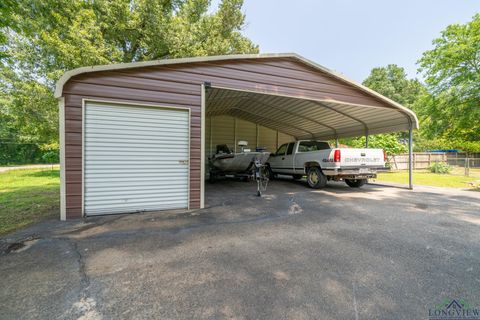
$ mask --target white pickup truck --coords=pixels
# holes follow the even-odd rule
[[[386,154],[382,149],[354,148],[331,148],[328,142],[305,140],[292,142],[281,145],[275,153],[271,154],[266,164],[270,178],[273,178],[279,174],[290,175],[295,179],[300,179],[307,174],[307,182],[310,187],[315,188],[321,188],[325,186],[328,180],[333,180],[337,181],[344,180],[349,187],[361,187],[366,183],[368,178],[376,177],[377,172],[386,170],[385,166],[386,160]]]

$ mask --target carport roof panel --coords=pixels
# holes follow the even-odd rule
[[[412,113],[395,107],[378,107],[341,102],[333,100],[316,100],[245,91],[234,90],[226,88],[213,87],[207,90],[207,116],[229,115],[260,124],[293,136],[298,139],[328,139],[359,136],[364,135],[408,130],[411,123],[414,124],[416,120]]]
[[[334,133],[338,137],[342,137],[365,134],[367,130],[370,134],[406,130],[410,128],[418,128],[418,121],[414,112],[368,88],[348,79],[344,76],[294,53],[284,53],[282,54],[253,54],[231,55],[199,57],[148,61],[84,67],[68,71],[57,82],[55,97],[60,98],[63,94],[63,87],[72,77],[82,74],[103,71],[111,71],[154,66],[173,65],[179,64],[186,65],[205,62],[243,60],[280,59],[291,59],[313,68],[338,80],[345,84],[362,91],[366,94],[384,103],[385,105],[372,110],[373,106],[361,105],[332,100],[309,100],[298,108],[306,109],[301,113],[301,117],[309,117],[313,113],[312,121],[305,120],[301,125],[297,125],[288,119],[282,119],[288,122],[278,121],[275,127],[282,126],[278,129],[284,132],[296,130],[295,137],[330,136],[326,131]],[[242,113],[244,118],[252,118],[247,109],[230,108],[229,113]],[[271,94],[268,98],[255,96],[257,100],[265,99],[274,104],[272,96],[277,97],[278,95]],[[295,96],[297,102],[304,99]],[[290,114],[291,117],[301,118],[297,115]],[[225,88],[234,90],[237,88]],[[271,123],[275,119],[269,119]],[[311,128],[313,124],[318,126]],[[274,126],[270,123],[269,128]],[[288,98],[284,96],[283,101]],[[319,113],[319,109],[324,111]],[[400,114],[402,119],[398,119]],[[286,128],[286,123],[290,128]]]

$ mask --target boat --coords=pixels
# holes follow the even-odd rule
[[[241,148],[241,152],[234,153],[229,149],[227,145],[217,145],[217,152],[210,159],[210,170],[211,172],[227,174],[242,174],[247,173],[253,169],[253,164],[257,161],[261,164],[265,164],[271,152],[267,152],[262,148],[257,148],[256,151],[249,151],[251,150],[246,148],[247,142],[240,140],[239,145]]]

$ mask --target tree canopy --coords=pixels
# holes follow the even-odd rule
[[[426,94],[426,88],[416,79],[408,79],[404,69],[394,64],[390,64],[385,67],[378,67],[373,69],[368,77],[363,81],[363,85],[393,100],[398,103],[416,111],[419,98]],[[385,149],[388,154],[397,154],[407,152],[407,147],[403,142],[405,139],[405,134],[401,133],[392,133],[390,134],[378,134],[369,137],[369,147]],[[365,137],[358,137],[360,138],[342,140],[344,143],[353,147],[363,147],[365,144]]]
[[[241,10],[243,0],[223,0],[215,12],[209,13],[210,0],[98,0],[94,1],[72,0],[20,0],[16,13],[16,23],[20,31],[11,38],[11,48],[15,61],[20,65],[22,70],[49,80],[56,80],[64,71],[82,66],[178,57],[258,52],[258,47],[242,35],[241,31],[245,23],[245,17]]]
[[[0,5],[0,59],[1,63],[0,88],[0,140],[3,144],[30,143],[41,146],[55,144],[58,140],[57,103],[53,97],[54,84],[66,70],[84,66],[169,58],[258,52],[258,46],[241,34],[245,24],[245,16],[242,11],[243,0],[223,0],[213,12],[209,0],[97,0],[93,1],[73,0],[5,0]]]
[[[398,103],[411,109],[415,109],[415,106],[420,96],[426,93],[425,87],[416,79],[408,79],[405,69],[394,64],[390,64],[385,67],[381,67],[373,68],[370,74],[363,82],[364,85],[377,92],[393,100]]]
[[[450,25],[442,32],[440,37],[433,40],[433,49],[426,51],[418,62],[420,67],[419,71],[423,73],[427,87],[432,94],[423,101],[423,109],[419,110],[419,114],[424,120],[424,134],[430,139],[435,139],[438,144],[446,144],[446,146],[480,152],[480,14],[476,14],[470,22],[462,25],[458,24]]]

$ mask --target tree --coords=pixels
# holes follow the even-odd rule
[[[51,91],[48,87],[36,81],[29,79],[22,80],[11,70],[6,69],[2,74],[0,83],[9,84],[8,88],[1,87],[0,92],[8,92],[3,101],[5,109],[2,113],[10,119],[6,125],[14,132],[17,140],[29,143],[40,144],[51,143],[56,141],[58,136],[58,127],[57,106],[58,104]],[[45,107],[47,106],[54,106],[53,108]]]
[[[411,109],[415,108],[420,96],[426,93],[425,87],[416,79],[408,79],[404,69],[394,64],[391,64],[385,67],[379,67],[372,69],[371,73],[363,82],[364,85],[377,92],[389,98],[402,105]]]
[[[99,0],[93,1],[73,0],[20,0],[19,12],[26,18],[21,20],[20,26],[21,32],[12,39],[12,47],[15,52],[15,58],[23,70],[54,81],[66,70],[88,65],[105,64],[115,62],[127,62],[179,57],[258,52],[258,47],[240,33],[246,21],[241,9],[244,0],[223,0],[216,12],[208,14],[210,0]]]
[[[458,24],[450,25],[441,33],[441,37],[433,40],[433,49],[426,51],[418,62],[420,66],[419,71],[423,73],[428,88],[433,94],[424,101],[425,106],[421,115],[425,120],[425,133],[429,139],[441,139],[451,142],[458,141],[454,144],[467,145],[474,147],[471,151],[480,151],[480,149],[476,150],[480,136],[480,14],[476,14],[470,22],[462,25]]]
[[[385,67],[378,67],[373,69],[368,77],[364,80],[363,84],[373,90],[387,97],[408,108],[415,110],[419,107],[418,102],[420,98],[427,94],[425,87],[416,79],[408,79],[404,69],[394,64],[391,64]],[[383,134],[373,135],[369,137],[369,147],[384,149],[388,154],[397,154],[407,152],[407,146],[400,140],[405,140],[406,137],[401,133],[392,133],[390,134]],[[343,143],[356,147],[363,147],[365,144],[365,137],[343,140]]]
[[[2,2],[0,20],[2,59],[3,64],[0,77],[0,140],[5,137],[18,143],[55,144],[58,136],[57,103],[53,97],[54,84],[66,70],[83,66],[180,57],[243,53],[258,53],[258,47],[241,34],[246,19],[241,10],[244,0],[223,0],[215,12],[209,13],[210,0],[98,0],[94,1],[74,0],[7,0]]]
[[[369,137],[369,148],[379,148],[384,150],[390,155],[401,154],[407,152],[407,146],[399,141],[398,135],[393,134],[377,134]],[[360,137],[358,138],[350,139],[346,139],[344,143],[352,147],[359,148],[364,148],[366,140],[366,137]]]
[[[8,41],[7,33],[9,29],[15,29],[15,22],[13,18],[12,14],[14,10],[17,6],[16,0],[4,0],[0,2],[0,61],[7,58],[6,49],[7,39]]]

